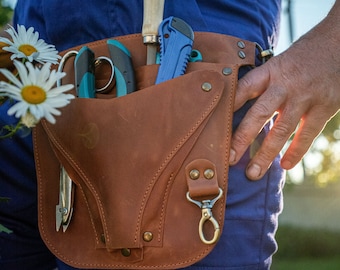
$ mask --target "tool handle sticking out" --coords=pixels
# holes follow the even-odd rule
[[[164,5],[164,0],[144,0],[144,4],[143,21],[142,31],[143,41],[146,46],[147,44],[147,64],[154,64],[156,60],[156,56],[158,40],[158,28],[160,24],[163,19]]]

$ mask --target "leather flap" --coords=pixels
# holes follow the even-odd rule
[[[215,204],[211,212],[219,226],[223,229],[229,166],[228,162],[234,99],[239,66],[254,64],[255,44],[232,37],[209,33],[195,33],[195,48],[203,54],[203,62],[189,63],[185,75],[158,85],[154,85],[158,65],[145,66],[146,49],[139,34],[116,38],[130,50],[139,91],[115,99],[114,88],[110,94],[98,94],[96,99],[74,99],[69,106],[62,109],[62,113],[54,126],[44,121],[35,128],[33,136],[38,186],[39,227],[42,238],[53,254],[66,263],[78,268],[108,269],[178,269],[193,264],[208,254],[216,244],[204,244],[199,237],[199,225],[202,213],[200,208],[188,201],[186,195],[189,189],[192,197],[209,195],[217,190],[223,190],[223,195]],[[75,184],[73,214],[66,232],[56,230],[56,206],[59,200],[59,185],[60,163],[64,166]],[[106,39],[87,44],[97,56],[108,55]],[[110,72],[106,64],[96,68],[96,84],[105,85]],[[62,83],[74,83],[74,70],[73,61],[67,61],[63,69],[67,74]],[[187,183],[188,173],[197,168],[205,179]],[[214,233],[212,226],[204,226],[204,235],[209,239]]]
[[[196,71],[178,78],[123,97],[110,99],[85,99],[77,98],[62,110],[62,114],[54,125],[43,122],[44,127],[54,148],[74,182],[81,187],[88,202],[88,206],[91,212],[92,221],[98,230],[100,221],[105,237],[106,248],[113,249],[128,247],[136,248],[141,246],[139,232],[142,216],[148,197],[162,172],[174,158],[182,159],[176,162],[182,164],[187,154],[182,154],[176,157],[176,153],[191,139],[187,152],[191,149],[202,126],[209,117],[221,98],[224,88],[224,82],[221,74],[214,71]],[[120,209],[128,209],[129,213],[124,212]]]

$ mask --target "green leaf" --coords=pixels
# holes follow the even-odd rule
[[[0,197],[0,203],[3,202],[7,202],[5,203],[9,202],[10,198],[4,197]]]
[[[4,232],[5,233],[9,234],[13,232],[13,231],[10,230],[1,224],[0,225],[0,233]]]

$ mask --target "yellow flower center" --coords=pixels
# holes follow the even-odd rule
[[[28,85],[30,86],[24,86],[26,87],[22,88],[21,94],[23,99],[28,103],[33,104],[38,104],[43,103],[46,99],[46,92],[41,87],[33,85]]]
[[[37,52],[36,48],[29,44],[23,44],[19,46],[18,50],[23,53],[27,56],[29,56],[34,53]]]

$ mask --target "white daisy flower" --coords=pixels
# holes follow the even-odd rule
[[[60,111],[56,109],[66,106],[75,95],[63,93],[73,88],[72,84],[63,85],[58,87],[54,87],[57,81],[67,75],[63,72],[59,72],[54,70],[50,71],[50,63],[43,65],[41,69],[33,66],[29,61],[24,64],[18,61],[14,61],[20,80],[9,71],[6,69],[0,69],[0,71],[9,81],[10,83],[4,82],[0,85],[0,92],[17,101],[8,111],[8,115],[14,115],[18,118],[21,118],[23,122],[27,122],[27,117],[31,117],[30,114],[35,118],[37,123],[42,118],[46,118],[50,123],[54,124],[56,121],[53,115],[61,115]]]
[[[34,27],[31,27],[26,30],[25,26],[21,25],[17,25],[17,31],[11,26],[6,31],[11,37],[12,40],[4,37],[0,37],[0,42],[3,42],[9,45],[8,47],[4,47],[2,49],[12,53],[11,60],[18,58],[22,58],[26,59],[31,62],[35,61],[41,63],[48,63],[57,64],[58,60],[60,57],[54,45],[47,44],[43,39],[39,39],[39,33],[34,31]]]
[[[21,117],[21,123],[28,128],[30,128],[35,127],[38,122],[36,118],[28,111],[29,112],[25,112],[27,113]]]

